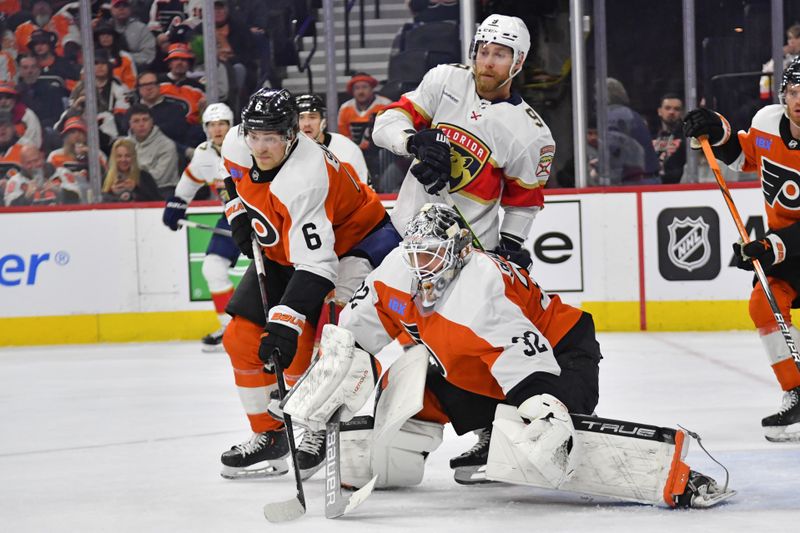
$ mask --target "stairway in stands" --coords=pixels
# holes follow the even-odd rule
[[[350,14],[350,67],[353,72],[364,71],[383,82],[387,76],[389,55],[393,39],[403,24],[412,20],[404,0],[379,0],[380,18],[376,18],[375,0],[364,0],[365,38],[365,48],[360,48],[359,11],[359,0],[357,0]],[[350,76],[345,73],[345,25],[344,16],[346,0],[334,0],[334,19],[337,77],[337,91],[344,92]],[[326,61],[324,11],[320,9],[317,24],[317,49],[312,59],[311,66],[314,92],[324,93],[326,84]],[[287,77],[283,82],[283,87],[296,94],[309,91],[307,72],[299,72],[298,67],[287,67]],[[303,39],[303,49],[300,53],[300,59],[304,62],[312,46],[312,39],[307,37]]]

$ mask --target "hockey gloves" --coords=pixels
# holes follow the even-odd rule
[[[683,131],[686,137],[695,139],[707,135],[709,143],[713,146],[718,146],[725,143],[730,136],[730,127],[726,119],[719,114],[711,110],[704,108],[699,108],[689,112],[685,118],[683,124]],[[691,144],[693,149],[699,149],[701,145],[694,139]]]
[[[530,251],[522,247],[521,243],[504,235],[501,235],[500,243],[492,252],[500,256],[526,270],[530,270],[532,263]]]
[[[411,172],[424,187],[429,194],[436,194],[448,185],[451,172],[450,143],[446,135],[440,129],[425,129],[409,137],[406,149],[420,161],[411,167]]]
[[[265,333],[262,335],[258,353],[259,357],[264,364],[265,372],[275,373],[275,360],[272,358],[276,356],[281,369],[285,369],[291,364],[297,349],[298,338],[305,323],[305,316],[285,305],[279,305],[270,309],[268,322],[265,328]]]
[[[232,179],[229,177],[224,180],[226,190],[230,199],[225,205],[225,215],[231,227],[232,237],[240,250],[244,255],[251,259],[253,258],[252,237],[252,229],[249,217],[243,203],[239,197]]]
[[[164,224],[172,230],[176,232],[179,228],[178,221],[184,219],[187,208],[187,203],[180,197],[173,196],[168,199],[166,203],[162,218]]]
[[[782,262],[786,255],[786,248],[782,239],[776,233],[769,233],[763,239],[743,244],[740,242],[733,243],[733,248],[736,260],[736,267],[743,270],[751,271],[755,270],[752,261],[754,259],[759,260],[763,266],[767,267]]]

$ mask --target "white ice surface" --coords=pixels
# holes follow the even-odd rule
[[[781,395],[755,333],[647,333],[598,335],[603,351],[599,415],[666,426],[680,423],[704,436],[704,443],[731,471],[731,486],[740,492],[731,503],[712,510],[675,511],[664,508],[600,501],[571,495],[506,485],[464,487],[453,483],[447,460],[475,443],[472,435],[457,437],[448,428],[443,445],[430,456],[423,483],[416,488],[376,492],[350,516],[336,520],[324,519],[321,472],[305,484],[309,513],[292,524],[268,524],[262,514],[263,503],[290,498],[295,491],[292,475],[270,480],[227,481],[219,477],[219,453],[250,436],[234,387],[228,359],[224,353],[203,354],[196,343],[122,344],[0,349],[0,532],[241,532],[284,531],[445,531],[503,533],[574,531],[797,531],[800,520],[800,444],[770,444],[761,437],[760,418],[777,410]],[[693,443],[687,463],[722,480],[722,473]]]

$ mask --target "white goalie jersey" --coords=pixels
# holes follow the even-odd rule
[[[539,115],[515,93],[508,100],[489,102],[477,94],[471,68],[463,65],[439,65],[427,73],[417,89],[405,94],[377,117],[373,133],[373,142],[400,155],[408,155],[406,143],[412,129],[438,128],[445,132],[451,143],[451,175],[449,190],[455,203],[474,230],[484,247],[491,249],[497,245],[499,231],[524,242],[536,213],[544,206],[543,188],[549,176],[555,152],[555,143],[549,129]],[[423,204],[436,201],[409,172],[403,181],[392,216],[393,225],[402,233],[407,223]],[[497,218],[500,205],[505,210],[501,228]]]

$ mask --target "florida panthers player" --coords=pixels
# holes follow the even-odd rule
[[[411,349],[392,368],[378,401],[374,432],[362,431],[368,454],[359,447],[342,447],[342,464],[351,465],[346,454],[352,448],[368,465],[362,475],[356,466],[343,473],[343,481],[360,486],[373,475],[378,475],[377,487],[408,486],[420,483],[426,457],[441,443],[442,425],[450,422],[458,434],[493,423],[495,428],[484,461],[487,478],[653,503],[665,502],[671,506],[710,506],[732,495],[682,462],[685,433],[674,430],[624,422],[569,414],[593,412],[598,400],[598,364],[601,358],[591,316],[546,294],[525,271],[501,257],[472,250],[469,230],[454,210],[443,204],[428,204],[409,222],[403,242],[369,275],[341,314],[340,327],[328,327],[322,339],[323,355],[296,388],[284,409],[304,421],[322,423],[342,404],[353,413],[366,396],[361,381],[370,371],[370,357],[396,339]],[[424,380],[406,380],[395,372],[419,353]],[[421,398],[422,408],[405,421],[394,418],[395,408],[380,405],[418,404]],[[423,374],[427,358],[435,361],[436,371]],[[389,427],[399,428],[395,435],[384,439]],[[328,343],[334,334],[340,342]]]
[[[368,175],[367,166],[361,149],[348,138],[337,133],[331,133],[326,130],[327,120],[327,109],[324,101],[320,96],[313,94],[305,94],[295,97],[299,114],[298,120],[300,129],[304,134],[327,147],[340,161],[349,163],[354,169],[362,182],[368,183]]]
[[[549,129],[540,116],[516,93],[511,91],[511,81],[521,70],[530,48],[530,35],[522,19],[503,15],[489,15],[480,25],[473,39],[471,50],[472,66],[456,65],[439,65],[427,73],[417,89],[404,95],[377,117],[373,133],[373,142],[402,156],[414,155],[419,161],[411,167],[402,184],[392,215],[394,226],[401,230],[424,203],[435,201],[437,192],[448,194],[485,249],[491,249],[526,268],[530,266],[530,254],[522,247],[537,213],[544,206],[543,187],[549,177],[556,146]],[[479,433],[479,446],[488,438],[489,427]],[[454,458],[452,465],[455,469],[466,459]],[[501,205],[505,215],[500,225],[498,212]]]
[[[198,145],[189,164],[184,171],[176,188],[174,196],[167,200],[163,216],[163,223],[175,232],[179,229],[178,221],[185,218],[187,206],[194,198],[200,188],[206,184],[218,194],[224,204],[228,199],[219,171],[221,161],[220,152],[223,141],[228,131],[233,125],[233,112],[225,103],[215,103],[208,106],[202,114],[203,127],[209,140]],[[234,286],[228,275],[229,268],[235,264],[239,256],[239,249],[231,238],[214,234],[208,245],[202,267],[202,272],[210,291],[216,312],[220,322],[220,328],[206,336],[201,340],[206,350],[212,350],[221,345],[223,332],[230,319],[225,308],[233,293]],[[226,218],[222,215],[216,225],[220,229],[230,230]]]
[[[269,392],[276,387],[276,378],[262,369],[272,365],[271,354],[277,349],[286,380],[292,384],[309,367],[315,331],[325,296],[332,290],[347,301],[369,271],[401,240],[376,194],[356,177],[349,164],[340,162],[326,147],[299,133],[297,104],[289,91],[261,89],[252,96],[242,113],[242,124],[228,132],[222,147],[223,166],[229,177],[225,180],[230,199],[225,208],[234,239],[243,253],[252,256],[251,237],[255,232],[265,257],[269,317],[265,317],[254,268],[248,268],[226,310],[233,316],[222,341],[231,359],[236,384],[254,436],[222,454],[223,477],[234,478],[287,473],[288,442],[282,423],[268,414]],[[306,432],[299,446],[298,465],[306,478],[318,469],[324,456],[324,432]]]
[[[780,90],[781,104],[768,105],[757,112],[748,131],[732,135],[726,118],[711,110],[700,108],[688,113],[683,127],[687,137],[707,136],[716,157],[736,170],[755,171],[760,174],[769,231],[764,238],[744,245],[734,243],[739,268],[753,271],[752,259],[758,259],[764,268],[770,287],[787,324],[791,324],[791,309],[800,306],[800,173],[800,59],[796,59],[785,69]],[[800,368],[791,355],[760,284],[756,283],[751,294],[749,308],[751,318],[758,331],[776,377],[785,393],[782,407],[778,413],[764,418],[762,424],[767,439],[773,441],[800,441]],[[796,347],[800,345],[800,331],[793,324],[789,328]],[[700,147],[693,139],[693,147]]]

